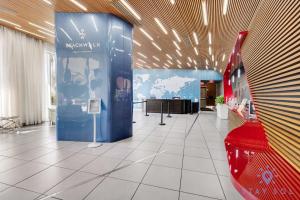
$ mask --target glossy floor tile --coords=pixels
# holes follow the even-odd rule
[[[0,200],[37,200],[43,197],[57,193],[55,197],[65,200],[150,200],[200,200],[219,199],[238,200],[242,199],[230,182],[229,172],[223,140],[229,127],[226,120],[218,120],[215,113],[202,112],[194,124],[193,123],[197,115],[172,115],[172,118],[164,118],[166,126],[159,126],[160,115],[151,113],[147,118],[141,111],[134,111],[133,137],[113,143],[107,143],[97,148],[87,148],[88,142],[56,141],[55,127],[42,126],[25,128],[26,132],[20,135],[12,134],[0,135]]]

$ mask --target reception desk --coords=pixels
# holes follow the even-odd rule
[[[163,113],[168,113],[168,103],[169,101],[170,113],[173,114],[184,114],[191,113],[191,104],[192,104],[191,100],[185,99],[147,99],[147,105],[146,103],[147,111],[150,113],[160,113],[161,111],[161,103],[163,103]]]

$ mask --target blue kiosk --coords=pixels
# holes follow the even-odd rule
[[[101,99],[100,104],[101,112],[96,117],[96,142],[112,142],[133,136],[132,135],[132,34],[133,26],[127,22],[111,14],[73,13],[56,13],[56,42],[57,64],[57,136],[58,140],[80,141],[93,141],[93,116],[88,113],[88,106],[89,99]]]

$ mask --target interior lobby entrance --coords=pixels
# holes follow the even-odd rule
[[[0,0],[0,200],[300,200],[300,195],[300,31],[300,0],[294,0],[67,0]]]

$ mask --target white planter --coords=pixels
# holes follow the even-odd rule
[[[228,119],[228,105],[226,104],[217,104],[216,109],[217,107],[217,116],[221,119]]]

